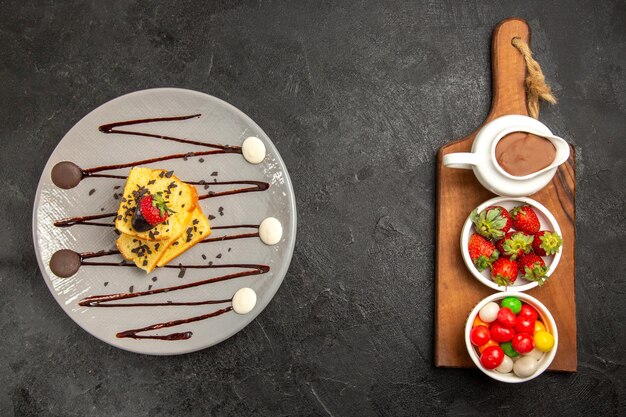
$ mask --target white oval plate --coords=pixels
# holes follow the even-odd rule
[[[131,93],[107,102],[84,117],[63,138],[52,154],[42,174],[35,199],[33,215],[33,236],[39,266],[51,293],[69,316],[92,335],[111,345],[134,352],[158,355],[180,354],[199,350],[221,342],[244,328],[266,307],[278,289],[288,269],[295,244],[296,228],[296,210],[293,190],[287,170],[277,150],[262,129],[238,109],[221,100],[203,93],[173,88],[160,88]],[[278,244],[268,247],[257,237],[197,244],[173,262],[187,265],[228,264],[261,264],[271,267],[268,273],[238,278],[181,290],[135,298],[133,302],[181,302],[230,299],[239,288],[250,287],[257,293],[257,304],[249,315],[239,315],[231,311],[216,317],[145,333],[153,336],[192,331],[190,339],[174,341],[115,337],[118,332],[206,314],[224,308],[229,304],[184,306],[119,307],[79,307],[79,301],[87,296],[131,292],[137,292],[180,285],[226,274],[241,272],[242,268],[208,269],[187,269],[183,278],[178,278],[179,270],[158,268],[148,275],[137,267],[82,266],[74,276],[65,279],[56,277],[49,268],[50,257],[59,249],[70,249],[80,253],[115,248],[116,235],[112,227],[80,225],[64,228],[56,227],[53,223],[63,218],[116,211],[119,203],[112,194],[122,190],[126,180],[107,178],[84,178],[76,188],[65,190],[55,187],[50,178],[52,168],[60,161],[69,160],[84,169],[179,153],[212,150],[200,146],[133,135],[106,134],[99,131],[99,125],[120,121],[189,115],[201,114],[193,119],[126,126],[125,130],[165,135],[205,142],[240,146],[247,137],[256,136],[264,142],[268,154],[258,166],[248,163],[241,154],[222,154],[197,157],[164,161],[146,166],[171,170],[184,181],[227,181],[250,180],[267,182],[271,186],[265,191],[215,197],[200,201],[204,214],[217,217],[211,221],[211,227],[246,224],[258,225],[267,217],[277,218],[282,225],[284,235]],[[214,230],[210,237],[246,233],[251,229]],[[120,254],[93,260],[120,263]],[[127,168],[102,173],[126,176]],[[215,192],[227,190],[229,186],[209,186]],[[203,186],[198,186],[198,194],[207,194]]]
[[[537,282],[530,282],[520,276],[517,279],[514,284],[507,287],[502,287],[492,281],[490,275],[491,269],[489,268],[481,272],[478,271],[471,260],[468,249],[469,238],[473,231],[473,224],[470,219],[469,214],[463,226],[460,240],[462,257],[468,269],[476,279],[485,285],[495,290],[502,291],[510,290],[519,291],[526,291],[539,285]],[[525,197],[496,197],[481,204],[477,209],[479,213],[486,208],[493,205],[499,205],[510,211],[513,208],[522,204],[527,204],[534,208],[541,225],[540,230],[548,230],[557,232],[562,237],[561,230],[555,218],[546,207],[535,200]],[[556,268],[560,260],[562,251],[562,246],[557,253],[553,256],[542,257],[549,269],[547,273],[549,278]],[[543,285],[550,285],[549,281]]]

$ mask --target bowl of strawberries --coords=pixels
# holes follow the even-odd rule
[[[462,228],[460,243],[463,260],[473,276],[485,285],[495,290],[502,291],[509,289],[517,291],[526,291],[547,282],[561,259],[562,236],[560,228],[555,218],[548,209],[535,200],[525,197],[497,197],[483,203],[470,213]]]

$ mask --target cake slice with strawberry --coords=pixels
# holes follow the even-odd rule
[[[150,273],[155,267],[165,265],[211,233],[209,222],[199,206],[196,188],[179,180],[171,171],[153,170],[146,168],[133,168],[129,174],[116,220],[116,227],[121,233],[115,244],[124,258],[133,262],[140,268]]]
[[[189,214],[193,212],[197,205],[198,197],[196,189],[182,182],[170,171],[152,169],[142,167],[131,169],[123,193],[117,215],[115,225],[119,232],[138,238],[152,241],[176,239],[182,234],[189,219]]]

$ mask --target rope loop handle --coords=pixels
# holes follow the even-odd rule
[[[553,104],[557,102],[550,87],[546,82],[544,75],[538,62],[532,57],[532,53],[527,43],[518,37],[514,37],[511,42],[514,47],[518,49],[523,56],[527,67],[527,76],[525,80],[527,93],[527,106],[530,117],[537,119],[539,115],[539,99],[543,100]]]

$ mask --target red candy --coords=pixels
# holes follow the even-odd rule
[[[521,309],[519,313],[518,312],[518,317],[522,317],[524,318],[533,320],[533,321],[538,319],[538,314],[536,310],[532,307],[527,304],[523,304]]]
[[[536,320],[533,320],[522,317],[517,317],[517,320],[514,328],[517,334],[518,333],[526,333],[532,335],[534,334],[535,324]]]
[[[481,364],[487,369],[494,369],[501,365],[504,359],[504,353],[502,349],[498,346],[490,346],[483,351],[480,357]]]
[[[514,328],[504,326],[498,322],[497,322],[492,325],[490,329],[491,339],[499,343],[511,341],[511,340],[515,334]]]
[[[504,326],[507,327],[511,328],[515,326],[516,322],[516,316],[512,311],[510,308],[505,307],[500,309],[498,312],[497,319],[498,322]]]
[[[478,347],[482,346],[487,343],[490,339],[490,332],[487,327],[480,325],[482,326],[477,326],[472,329],[470,335],[470,340],[473,345]]]
[[[528,353],[533,350],[534,346],[534,342],[533,338],[530,334],[524,333],[519,333],[514,335],[511,341],[512,342],[512,346],[518,353],[523,354]]]

